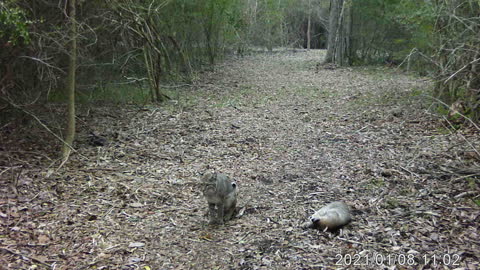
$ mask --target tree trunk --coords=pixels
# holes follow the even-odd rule
[[[337,31],[338,26],[339,8],[339,4],[343,4],[343,0],[331,0],[330,3],[330,9],[329,20],[328,31],[327,52],[325,60],[325,63],[331,63],[333,62],[333,58],[335,43],[335,39]]]
[[[62,154],[63,160],[67,160],[72,150],[72,146],[75,136],[75,78],[76,72],[77,50],[77,30],[76,17],[75,0],[69,0],[69,5],[70,13],[69,17],[70,23],[70,50],[68,71],[67,84],[67,94],[68,100],[67,107],[68,105],[67,121],[66,138],[63,145]]]
[[[311,48],[311,10],[309,5],[308,19],[307,24],[307,50],[310,50]]]
[[[351,10],[352,0],[331,0],[329,24],[328,46],[327,53],[325,60],[325,63],[333,63],[342,66],[350,65],[351,63],[353,52],[350,41],[351,37],[351,27],[352,23]]]

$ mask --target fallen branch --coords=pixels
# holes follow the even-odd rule
[[[18,256],[22,258],[26,258],[31,260],[37,263],[41,264],[50,268],[51,266],[51,265],[43,261],[32,256],[28,256],[19,252],[14,251],[7,248],[1,247],[0,246],[0,250],[2,250],[13,255],[14,255]]]
[[[480,127],[470,118],[459,112],[456,113],[471,123],[476,129],[480,131]],[[450,108],[450,106],[439,99],[434,97],[430,95],[424,95],[426,94],[422,95],[430,98],[434,100],[447,107],[448,108]]]

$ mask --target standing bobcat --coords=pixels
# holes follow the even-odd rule
[[[206,173],[202,178],[203,190],[203,194],[208,202],[209,212],[210,224],[222,224],[232,218],[235,210],[237,197],[237,186],[235,182],[230,179],[227,175],[216,173]]]

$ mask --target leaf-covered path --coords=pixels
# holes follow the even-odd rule
[[[479,209],[471,200],[480,194],[477,176],[467,177],[461,172],[478,168],[478,156],[472,156],[472,145],[478,147],[478,134],[468,130],[451,134],[427,110],[428,102],[420,93],[429,87],[428,79],[411,77],[383,68],[338,68],[317,66],[324,56],[324,51],[291,51],[249,56],[231,61],[217,67],[215,72],[203,73],[193,87],[179,91],[178,103],[162,107],[112,109],[96,108],[79,116],[82,123],[108,139],[109,145],[101,147],[89,146],[86,134],[79,134],[78,151],[60,171],[32,167],[22,173],[19,183],[20,195],[2,197],[2,236],[0,240],[3,265],[13,269],[25,269],[32,265],[53,269],[321,269],[364,268],[379,269],[379,263],[390,269],[426,269],[451,268],[478,269],[480,256]],[[207,226],[206,204],[198,187],[199,176],[207,170],[217,170],[230,175],[238,182],[240,216],[224,226]],[[338,234],[299,228],[308,216],[325,204],[336,200],[344,200],[352,209],[353,221]]]

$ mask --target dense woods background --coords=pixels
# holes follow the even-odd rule
[[[449,105],[457,101],[462,103],[463,113],[477,122],[480,116],[478,108],[479,70],[479,2],[474,0],[423,1],[393,0],[384,1],[376,0],[359,1],[345,0],[322,1],[318,0],[269,0],[135,1],[131,0],[111,1],[81,1],[68,5],[69,1],[34,1],[9,0],[0,2],[0,56],[1,122],[3,127],[13,120],[24,117],[38,106],[67,101],[69,57],[75,56],[75,96],[78,103],[107,102],[136,103],[163,102],[176,92],[167,85],[188,82],[201,70],[214,68],[216,62],[231,54],[241,56],[260,49],[272,51],[274,47],[295,48],[329,48],[326,61],[342,65],[356,65],[385,64],[429,76],[436,81],[434,96]],[[74,39],[79,45],[72,51],[71,44]],[[75,7],[77,15],[74,19],[71,13]],[[73,23],[79,30],[71,33]]]

